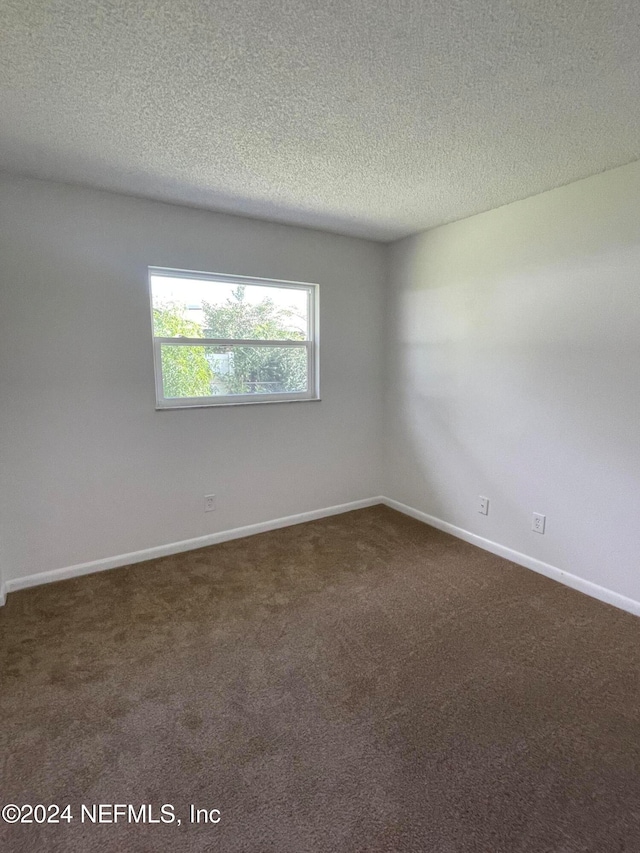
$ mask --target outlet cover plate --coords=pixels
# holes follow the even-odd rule
[[[542,534],[545,532],[546,516],[542,514],[537,513],[533,513],[532,526],[532,530],[537,533]]]

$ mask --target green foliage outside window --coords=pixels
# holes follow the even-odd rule
[[[211,393],[212,372],[204,348],[192,347],[164,346],[162,350],[162,368],[165,397],[170,398],[209,396]],[[178,303],[167,303],[154,308],[154,332],[157,337],[188,337],[193,338],[202,337],[202,331],[199,325],[185,317],[185,306]]]
[[[228,394],[271,393],[306,390],[307,381],[307,365],[306,350],[302,348],[234,347],[230,350],[232,354],[232,370],[228,373],[217,372],[214,365],[214,374],[219,382],[225,384]],[[305,334],[295,327],[295,313],[290,309],[279,307],[268,297],[257,303],[245,302],[245,287],[241,285],[234,289],[232,297],[223,305],[202,304],[206,320],[205,336],[230,339],[305,340]],[[228,352],[229,348],[215,347],[212,352],[219,353]]]
[[[168,346],[162,347],[162,368],[165,397],[172,398],[282,392],[307,390],[307,348]],[[203,303],[202,307],[205,317],[205,329],[186,316],[186,306],[173,302],[154,306],[154,332],[157,337],[217,338],[253,340],[305,340],[305,334],[296,327],[296,315],[291,309],[279,307],[268,297],[257,303],[245,302],[245,285],[237,287],[223,305]],[[228,354],[228,358],[219,358],[223,354]]]

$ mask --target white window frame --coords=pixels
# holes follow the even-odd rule
[[[319,387],[319,285],[314,283],[269,279],[149,266],[148,279],[154,354],[156,409],[195,408],[320,400]],[[152,276],[201,280],[215,282],[307,291],[308,297],[308,331],[306,340],[251,340],[210,338],[160,337],[155,335],[153,308]],[[164,394],[161,355],[161,344],[192,346],[226,346],[235,345],[275,347],[307,347],[307,390],[303,392],[296,391],[264,394],[216,395],[201,397],[165,398]]]

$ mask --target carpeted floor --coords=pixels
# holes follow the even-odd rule
[[[71,804],[72,823],[0,825],[0,850],[59,853],[217,851],[224,853],[319,853],[399,851],[426,853],[613,853],[640,850],[640,621],[381,506],[175,556],[13,594],[0,614],[1,683],[0,687],[1,803]],[[91,823],[80,804],[149,804],[156,820],[164,803],[174,806],[174,824]],[[221,811],[219,824],[190,824],[189,805]]]

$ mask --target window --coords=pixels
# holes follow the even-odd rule
[[[318,399],[317,285],[149,267],[149,274],[153,327],[157,409]]]

